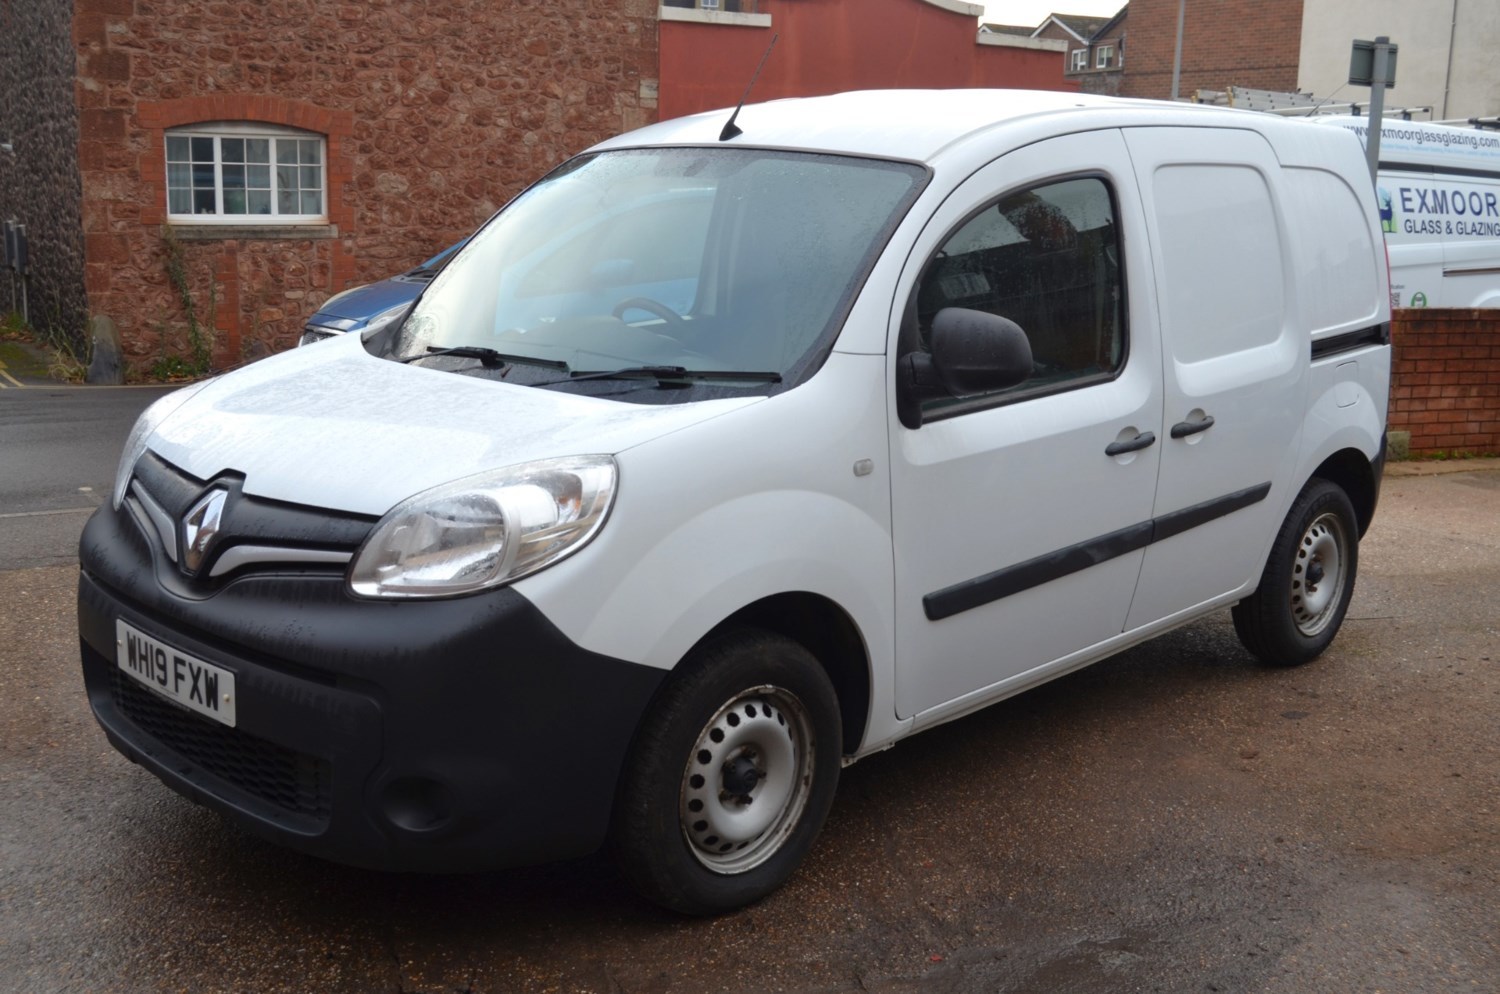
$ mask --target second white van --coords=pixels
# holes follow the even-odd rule
[[[1392,307],[1500,308],[1500,133],[1425,123],[1387,120],[1382,124],[1376,190],[1379,215],[1389,251]],[[1364,142],[1369,131],[1365,119],[1331,115],[1312,120],[1352,131]]]

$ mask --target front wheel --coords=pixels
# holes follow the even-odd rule
[[[841,763],[841,726],[836,694],[823,668],[803,645],[761,630],[741,630],[723,634],[700,646],[681,665],[647,713],[623,779],[613,839],[623,872],[646,898],[685,914],[716,914],[747,905],[772,892],[789,878],[810,848],[831,806]]]
[[[1316,477],[1301,491],[1279,532],[1256,591],[1233,608],[1232,614],[1237,634],[1245,647],[1267,666],[1295,666],[1313,660],[1329,645],[1339,630],[1353,592],[1358,562],[1358,526],[1352,506],[1345,492],[1333,483]]]

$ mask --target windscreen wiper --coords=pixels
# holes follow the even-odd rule
[[[477,358],[487,367],[500,367],[510,363],[533,365],[567,371],[569,368],[566,362],[528,356],[504,353],[487,347],[477,346],[456,346],[443,348],[429,347],[425,352],[414,355],[394,357],[393,361],[404,363],[440,356],[454,356],[462,358]]]
[[[682,366],[660,365],[645,365],[610,370],[574,372],[567,378],[540,382],[531,385],[541,387],[594,379],[655,379],[658,383],[676,380],[723,380],[779,383],[782,379],[781,373],[772,371],[692,370]]]

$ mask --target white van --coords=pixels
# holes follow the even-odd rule
[[[727,112],[671,121],[611,140],[562,165],[491,219],[429,286],[404,323],[295,350],[168,396],[145,413],[128,441],[112,499],[82,536],[79,610],[84,675],[95,714],[116,747],[179,791],[276,842],[354,865],[424,870],[494,867],[585,854],[610,841],[627,874],[650,898],[687,913],[714,913],[760,899],[792,874],[828,815],[841,765],[1230,605],[1244,644],[1270,666],[1313,659],[1340,629],[1381,480],[1389,369],[1387,272],[1358,142],[1349,134],[1252,113],[1044,92],[863,92],[750,106],[726,129]]]
[[[1500,133],[1417,122],[1387,120],[1382,123],[1377,180],[1378,210],[1389,251],[1392,307],[1436,307],[1459,308],[1500,307]],[[1352,131],[1364,142],[1369,131],[1365,118],[1331,116],[1312,119]]]

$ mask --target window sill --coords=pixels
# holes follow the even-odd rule
[[[660,7],[659,12],[659,20],[668,21],[746,27],[767,28],[772,25],[772,16],[768,14],[731,12],[688,8]]]
[[[288,224],[284,225],[175,223],[168,221],[178,239],[184,241],[257,240],[316,240],[338,238],[337,224]]]

